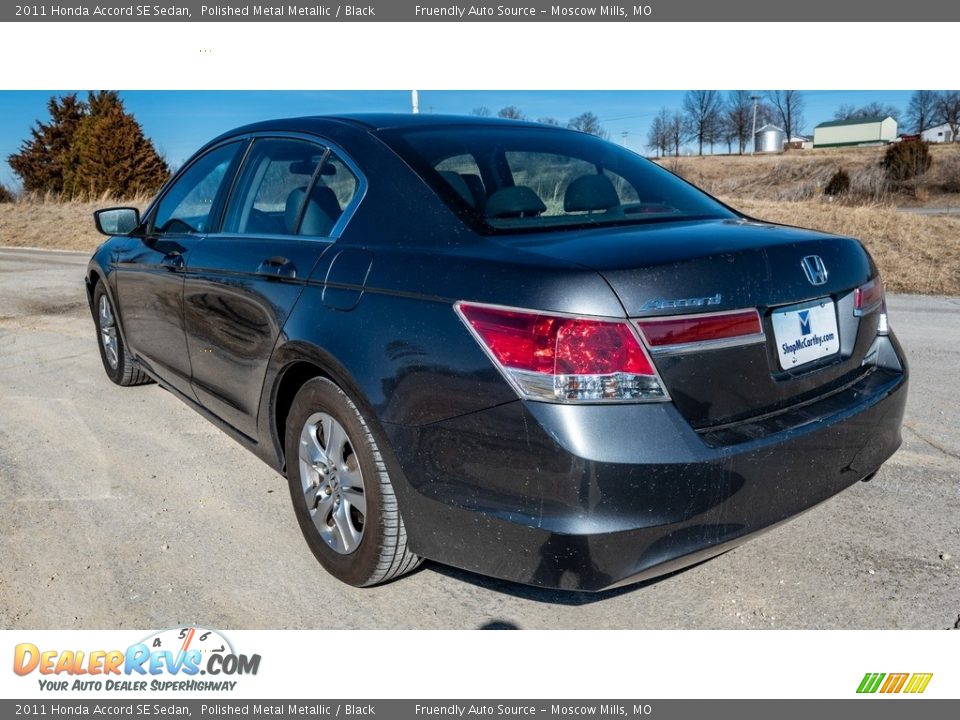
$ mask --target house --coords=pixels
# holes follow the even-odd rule
[[[929,128],[920,133],[920,139],[926,142],[937,143],[951,143],[958,139],[954,134],[953,129],[949,123],[944,123],[933,127]]]
[[[814,147],[834,147],[882,144],[895,140],[897,136],[897,122],[890,116],[873,116],[830,121],[821,123],[814,128]]]

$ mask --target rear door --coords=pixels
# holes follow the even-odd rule
[[[241,141],[220,145],[194,160],[167,189],[146,220],[146,234],[141,237],[131,237],[113,259],[119,308],[125,338],[133,354],[145,365],[179,391],[191,396],[190,381],[191,369],[184,331],[182,300],[185,271],[195,249],[211,226],[218,221],[226,193],[245,143]]]
[[[256,137],[241,169],[227,207],[221,232],[209,235],[195,250],[187,273],[184,292],[184,319],[193,375],[193,389],[202,405],[248,437],[256,437],[259,402],[267,365],[282,328],[316,263],[332,244],[353,205],[358,185],[357,176],[324,146],[315,141],[293,137]]]

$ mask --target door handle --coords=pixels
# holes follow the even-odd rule
[[[296,268],[293,262],[284,257],[276,256],[263,260],[257,268],[257,273],[277,277],[296,278]]]
[[[160,264],[172,271],[177,272],[184,271],[185,263],[182,253],[176,252],[166,255],[161,259]]]

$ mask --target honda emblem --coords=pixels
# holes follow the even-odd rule
[[[821,258],[816,255],[811,255],[803,258],[801,263],[807,278],[812,285],[822,285],[827,282],[828,272]]]

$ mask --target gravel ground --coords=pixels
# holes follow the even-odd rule
[[[0,249],[0,545],[0,628],[160,628],[189,623],[232,629],[263,628],[951,628],[960,621],[960,366],[960,297],[893,296],[889,300],[892,323],[907,350],[913,373],[903,447],[871,482],[859,484],[794,521],[716,559],[658,581],[597,595],[540,591],[428,563],[411,576],[384,587],[356,591],[325,575],[303,542],[290,507],[284,480],[157,385],[125,389],[112,385],[103,374],[81,283],[86,254]]]

